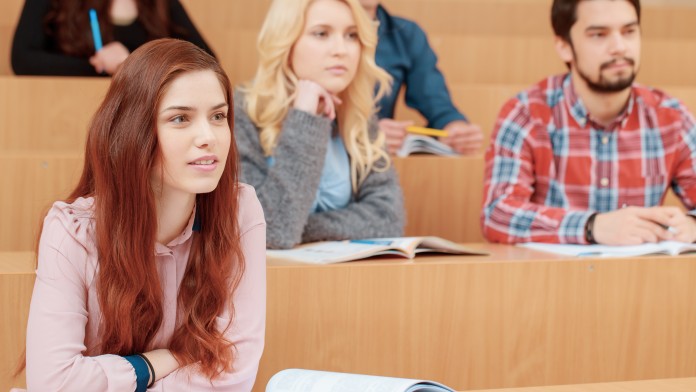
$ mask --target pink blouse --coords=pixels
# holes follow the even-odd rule
[[[70,204],[56,202],[45,219],[38,254],[38,270],[31,303],[27,332],[27,383],[29,391],[134,391],[136,386],[135,372],[130,364],[120,356],[100,353],[96,346],[100,313],[95,284],[95,276],[98,266],[92,212],[93,198],[81,198]],[[238,218],[246,267],[243,278],[233,297],[235,319],[225,335],[236,347],[232,372],[224,374],[210,382],[206,377],[199,374],[190,366],[179,369],[155,383],[148,391],[250,391],[254,383],[264,343],[266,287],[265,242],[265,221],[261,206],[252,187],[242,183],[240,191],[240,214]],[[159,278],[163,289],[164,320],[154,339],[154,348],[165,348],[176,327],[177,292],[185,271],[192,239],[193,217],[182,234],[166,245],[157,244],[155,250]],[[221,329],[227,325],[230,316],[227,310],[219,315],[218,324]]]

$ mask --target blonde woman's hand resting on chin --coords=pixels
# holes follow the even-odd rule
[[[324,88],[315,82],[308,80],[301,80],[297,82],[296,91],[296,95],[293,104],[293,108],[317,115],[323,115],[333,120],[336,118],[336,106],[341,104],[342,101],[337,96],[330,93]]]
[[[652,243],[661,241],[676,240],[688,242],[693,242],[696,236],[696,222],[674,207],[627,207],[615,211],[598,214],[595,218],[593,229],[593,236],[597,243],[607,245],[636,245],[644,243]],[[689,218],[691,222],[684,220]]]

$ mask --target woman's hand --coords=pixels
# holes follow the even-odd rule
[[[165,377],[175,370],[179,368],[180,365],[172,353],[167,349],[158,349],[141,354],[146,357],[147,357],[155,371],[155,382]]]
[[[296,91],[296,95],[293,106],[296,109],[308,112],[315,115],[323,115],[333,120],[336,118],[336,106],[343,102],[338,97],[332,94],[315,82],[308,80],[301,80],[297,82]]]
[[[127,58],[130,53],[126,47],[119,42],[111,42],[105,46],[89,59],[90,64],[94,67],[98,74],[99,73],[105,72],[112,76],[116,72],[123,61]]]

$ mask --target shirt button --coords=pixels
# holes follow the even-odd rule
[[[601,140],[602,144],[605,144],[605,146],[608,142],[608,137],[604,136]]]
[[[600,180],[600,184],[603,186],[607,186],[609,183],[609,179],[607,178],[603,178]]]

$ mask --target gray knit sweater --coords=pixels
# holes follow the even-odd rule
[[[289,111],[283,124],[274,153],[274,164],[269,167],[260,144],[257,127],[252,123],[244,108],[244,95],[236,90],[234,98],[235,136],[241,160],[241,180],[255,187],[259,199],[262,205],[267,223],[267,247],[278,249],[290,248],[300,243],[317,241],[399,236],[403,234],[404,220],[403,198],[397,177],[393,168],[383,172],[371,172],[346,207],[338,210],[314,213],[310,211],[317,193],[332,125],[332,121],[328,118],[293,109]],[[371,135],[377,131],[374,122],[371,126]]]

